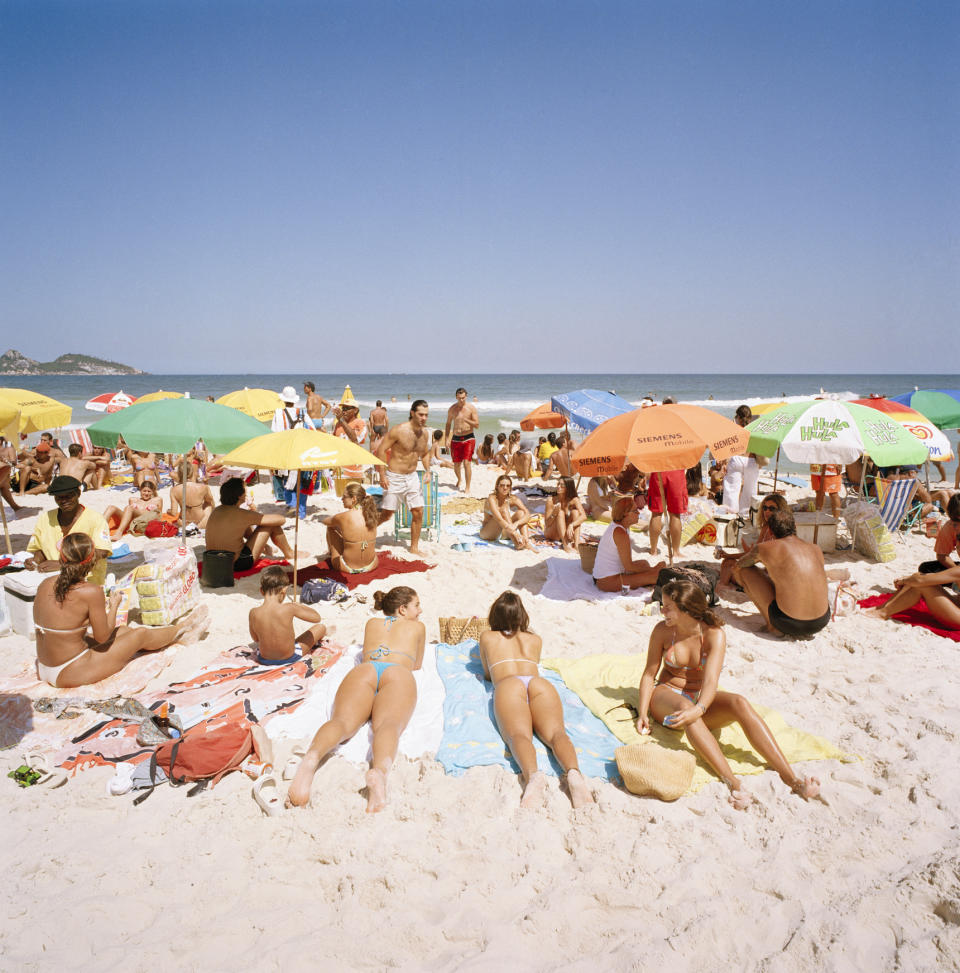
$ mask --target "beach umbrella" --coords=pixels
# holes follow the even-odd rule
[[[217,399],[217,403],[233,408],[264,423],[269,423],[272,419],[276,410],[283,407],[283,403],[279,395],[275,391],[259,388],[245,388],[224,395]]]
[[[12,405],[0,403],[0,434],[6,437],[16,449],[20,415],[20,409]],[[3,501],[0,498],[0,518],[2,518],[6,549],[8,555],[12,554],[12,549]]]
[[[521,430],[529,432],[535,429],[555,429],[565,427],[568,421],[563,414],[553,411],[549,403],[544,403],[533,410],[519,422]]]
[[[583,389],[559,394],[551,398],[551,409],[567,418],[569,423],[585,433],[590,433],[602,423],[618,415],[634,411],[635,407],[631,403],[612,392],[590,389]]]
[[[258,436],[230,451],[222,459],[223,465],[254,469],[320,470],[340,466],[371,465],[387,465],[367,450],[345,438],[331,435],[318,430],[297,427]],[[293,586],[296,593],[300,495],[300,480],[297,476],[297,490]]]
[[[0,407],[19,410],[18,431],[22,433],[38,432],[51,428],[58,428],[70,423],[72,412],[70,407],[50,397],[29,390],[17,388],[0,388]]]
[[[85,405],[85,409],[96,412],[114,413],[133,404],[138,399],[121,391],[113,393],[109,392],[98,395],[87,401]]]
[[[941,462],[953,459],[952,447],[946,436],[928,418],[917,411],[899,402],[881,397],[868,398],[853,400],[853,404],[865,406],[883,413],[911,433],[927,447],[930,459]]]
[[[923,463],[927,457],[927,448],[901,425],[875,409],[836,400],[815,400],[811,402],[790,403],[753,421],[747,428],[750,435],[748,451],[763,456],[772,456],[781,448],[792,462],[808,464],[848,464],[866,453],[880,466]]]
[[[940,429],[960,427],[960,390],[952,389],[924,389],[889,397],[891,401],[906,405],[920,413]]]
[[[732,420],[703,407],[683,404],[663,404],[634,410],[607,420],[586,437],[572,456],[572,461],[582,475],[616,475],[628,462],[647,473],[686,469],[699,462],[705,449],[709,449],[715,459],[721,461],[746,452],[749,437],[747,431]],[[674,555],[669,530],[667,540],[671,563]],[[663,500],[664,486],[660,478],[660,492]]]
[[[130,448],[139,451],[183,454],[183,509],[186,510],[186,454],[200,438],[215,453],[225,453],[253,438],[264,435],[264,426],[254,419],[226,406],[205,401],[183,397],[144,402],[140,401],[129,407],[99,420],[88,427],[88,434],[95,445],[114,448],[120,435]],[[185,545],[186,516],[183,520],[182,537]]]
[[[143,403],[168,399],[185,398],[184,394],[179,392],[166,391],[161,389],[155,392],[148,393],[137,398],[137,403]]]

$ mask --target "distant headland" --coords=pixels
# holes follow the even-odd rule
[[[39,362],[25,356],[16,350],[10,349],[0,356],[0,375],[86,375],[145,374],[142,370],[116,362],[81,354],[64,354],[50,362]]]

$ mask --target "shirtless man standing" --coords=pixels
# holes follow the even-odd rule
[[[734,570],[734,578],[742,585],[765,619],[768,629],[792,637],[808,638],[824,628],[831,618],[823,554],[819,547],[797,537],[793,514],[788,510],[774,512],[766,522],[775,539],[760,543],[751,551],[739,559]],[[754,565],[759,561],[765,565],[766,571]]]
[[[240,477],[232,477],[220,487],[220,505],[211,512],[207,521],[205,536],[205,543],[208,550],[232,551],[235,556],[234,571],[243,571],[252,568],[260,556],[265,554],[268,541],[272,541],[289,561],[294,558],[294,554],[281,529],[286,518],[281,514],[265,514],[239,508],[239,501],[245,496],[245,485]],[[300,552],[301,559],[307,556]]]
[[[371,448],[375,450],[378,443],[387,433],[389,426],[389,419],[387,411],[382,404],[382,400],[377,399],[375,408],[369,414],[368,418],[370,430]]]
[[[307,413],[314,421],[317,428],[321,428],[325,419],[332,409],[331,403],[316,392],[315,385],[312,381],[305,381],[303,387],[306,398],[305,406]]]
[[[456,390],[456,403],[449,408],[444,434],[445,441],[449,445],[456,478],[456,488],[461,489],[461,469],[463,468],[465,479],[465,492],[469,494],[471,485],[473,455],[476,443],[474,432],[480,425],[476,405],[467,402],[467,390],[462,387]]]
[[[426,426],[428,415],[428,402],[420,398],[412,403],[408,421],[392,427],[375,450],[375,455],[387,463],[386,477],[387,485],[381,508],[380,525],[391,518],[403,498],[411,512],[411,553],[419,554],[419,541],[423,517],[424,500],[420,480],[416,472],[418,461],[422,459],[425,472],[429,473],[430,461],[429,451],[430,439]]]

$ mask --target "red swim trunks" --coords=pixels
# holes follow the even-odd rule
[[[473,456],[476,442],[475,436],[472,434],[461,436],[454,436],[451,438],[450,449],[452,462],[456,464],[471,461]]]
[[[649,479],[649,485],[647,493],[649,510],[653,514],[663,514],[663,507],[661,497],[659,480],[662,475],[666,499],[667,511],[671,514],[681,515],[687,512],[688,506],[688,498],[685,469],[668,471],[662,474],[652,472]]]

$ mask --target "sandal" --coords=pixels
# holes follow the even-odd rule
[[[53,789],[64,785],[67,781],[67,774],[63,771],[58,769],[50,770],[46,755],[39,751],[31,751],[24,754],[21,759],[27,770],[32,775],[37,775],[30,783],[22,784],[18,778],[19,786],[47,785],[48,789]],[[20,772],[24,768],[18,768],[11,776]]]
[[[282,773],[282,780],[292,780],[303,758],[306,754],[306,749],[303,745],[298,745],[293,748],[291,755],[284,766]]]
[[[280,798],[279,782],[274,774],[266,773],[259,777],[254,784],[251,792],[253,798],[266,816],[273,817],[282,814],[284,806]]]

